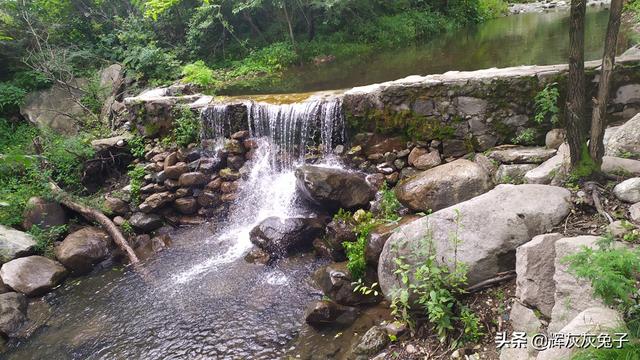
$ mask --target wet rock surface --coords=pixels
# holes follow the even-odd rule
[[[251,230],[250,235],[251,242],[273,256],[280,257],[295,253],[295,252],[311,248],[313,240],[323,235],[325,224],[323,220],[316,218],[286,218],[270,217],[263,221],[253,229]]]
[[[342,169],[308,165],[304,165],[296,170],[295,174],[297,179],[296,185],[299,192],[303,197],[309,201],[327,208],[334,209],[342,208],[348,209],[368,207],[369,202],[374,198],[374,193],[370,186],[362,175]]]
[[[30,257],[19,258],[4,264],[0,270],[0,276],[3,282],[12,289],[27,296],[36,296],[45,294],[60,283],[66,276],[68,272],[61,264],[53,260],[40,256],[28,256]]]
[[[93,227],[87,227],[69,234],[55,249],[56,258],[67,268],[76,274],[83,274],[89,272],[95,264],[107,258],[111,254],[112,241],[109,235],[103,230]]]

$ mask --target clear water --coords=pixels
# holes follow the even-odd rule
[[[415,44],[409,44],[403,48],[386,50],[340,60],[320,66],[310,65],[294,68],[270,82],[256,86],[230,88],[227,93],[235,95],[306,92],[349,88],[398,79],[411,75],[437,74],[453,70],[474,70],[495,67],[504,67],[522,65],[542,65],[566,63],[568,58],[568,11],[541,13],[530,13],[498,18],[479,25],[443,34],[434,39]],[[587,61],[601,58],[609,11],[605,9],[594,9],[590,8],[586,15],[585,54]],[[619,41],[620,51],[629,47],[630,42],[623,28]]]

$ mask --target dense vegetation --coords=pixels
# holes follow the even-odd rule
[[[92,0],[79,2],[66,0],[8,0],[0,3],[0,61],[7,66],[0,70],[0,106],[8,101],[16,105],[33,84],[21,83],[24,70],[35,70],[51,83],[56,78],[92,74],[97,67],[116,61],[125,65],[129,76],[144,83],[161,84],[183,77],[188,81],[208,87],[222,87],[231,82],[277,73],[288,66],[320,59],[331,59],[430,38],[443,30],[501,15],[506,9],[506,3],[501,0],[460,0],[444,1],[404,0],[400,1],[330,0],[201,0],[118,0],[114,1]]]

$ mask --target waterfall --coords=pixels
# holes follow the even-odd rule
[[[337,98],[331,99],[317,99],[299,103],[278,105],[249,101],[243,103],[246,108],[246,120],[252,138],[256,141],[258,146],[250,161],[246,165],[249,171],[246,179],[242,181],[238,190],[237,199],[231,206],[227,223],[210,241],[217,242],[216,249],[224,248],[224,252],[211,257],[174,276],[174,280],[180,284],[188,282],[209,271],[240,258],[252,247],[249,234],[254,227],[268,217],[277,217],[284,218],[308,215],[308,210],[298,205],[296,189],[295,167],[303,163],[311,147],[318,147],[323,158],[320,162],[335,164],[331,157],[333,146],[344,142],[344,119],[341,100]],[[237,105],[223,105],[217,104],[202,110],[202,130],[201,135],[203,140],[214,140],[221,148],[225,137],[229,137],[234,125],[234,116],[238,114]]]
[[[289,169],[299,163],[304,162],[304,158],[313,147],[325,156],[329,155],[335,145],[343,143],[345,139],[344,126],[344,116],[342,110],[342,100],[338,97],[331,98],[312,98],[306,101],[289,104],[273,104],[248,100],[243,102],[246,112],[247,127],[252,138],[266,138],[273,147],[271,154],[272,165],[285,169]],[[202,113],[202,139],[220,139],[231,134],[232,123],[238,121],[236,107],[223,104],[215,104],[204,109]]]

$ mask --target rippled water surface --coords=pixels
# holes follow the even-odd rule
[[[217,240],[211,226],[204,226],[184,231],[174,236],[174,246],[159,255],[145,266],[149,274],[144,278],[136,273],[128,271],[109,270],[96,276],[81,278],[79,282],[67,281],[63,288],[46,297],[52,311],[49,322],[24,343],[12,343],[7,359],[242,359],[272,359],[281,357],[302,325],[304,305],[320,296],[309,282],[309,274],[320,265],[310,256],[291,259],[271,267],[249,264],[241,258],[217,263],[210,259],[222,259],[231,244]]]

